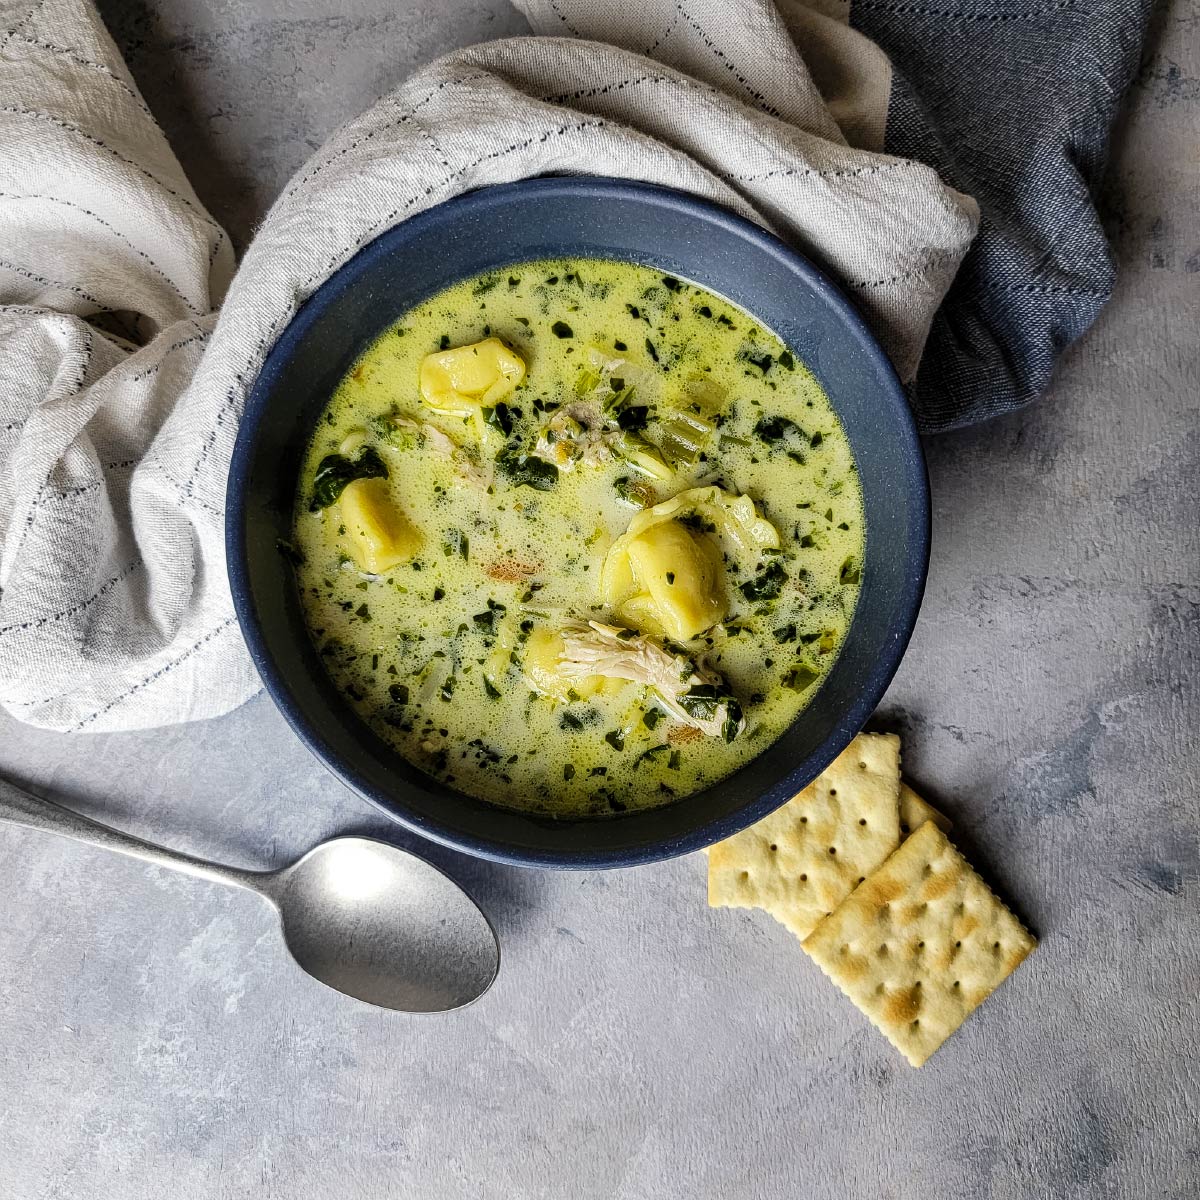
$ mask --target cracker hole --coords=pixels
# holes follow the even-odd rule
[[[915,1029],[919,1027],[919,1019],[914,1019],[911,1024],[911,1028]]]
[[[885,942],[879,946],[878,954],[882,956],[887,955],[888,951],[888,946]]]
[[[773,843],[769,845],[772,852],[777,852],[778,848],[777,844]]]
[[[858,879],[858,884],[860,884],[864,882],[865,881],[865,877],[860,876]]]
[[[803,824],[807,824],[808,820],[807,816],[802,816],[799,821]]]
[[[917,949],[925,949],[925,942],[920,940],[917,944]]]
[[[837,793],[836,788],[831,788],[829,793],[830,797],[836,797]]]
[[[860,769],[865,770],[867,769],[867,763],[864,761],[860,761],[859,766]]]
[[[1001,947],[1001,943],[998,941],[994,943],[993,949],[996,951],[999,951]]]
[[[865,818],[861,818],[858,822],[860,826],[866,826],[867,822]]]
[[[831,856],[836,854],[836,847],[830,846],[828,852]]]
[[[742,871],[740,877],[743,882],[748,881],[750,876],[748,871]]]
[[[806,873],[802,873],[799,878],[801,882],[807,882],[808,877]]]
[[[960,981],[956,980],[953,983],[953,988],[957,989],[960,988]]]

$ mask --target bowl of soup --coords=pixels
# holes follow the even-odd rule
[[[929,500],[923,457],[903,392],[886,358],[850,303],[816,267],[763,230],[720,208],[665,188],[574,176],[486,188],[431,209],[372,242],[308,299],[271,351],[249,397],[229,476],[227,526],[229,573],[240,626],[265,686],[300,737],[337,776],[402,824],[436,841],[503,862],[566,867],[632,865],[698,849],[745,827],[788,799],[833,759],[866,721],[896,669],[916,618],[928,561]]]

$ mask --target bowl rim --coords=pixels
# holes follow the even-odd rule
[[[603,176],[551,175],[480,187],[426,209],[369,241],[304,300],[267,353],[258,374],[250,384],[232,455],[227,479],[225,525],[226,564],[235,613],[250,656],[270,697],[298,738],[329,772],[393,821],[434,843],[481,858],[511,865],[574,870],[636,866],[684,855],[729,837],[776,810],[837,757],[870,718],[899,667],[918,618],[928,573],[931,537],[931,500],[926,462],[915,420],[891,361],[847,295],[821,268],[774,234],[718,204],[671,187]],[[897,598],[897,612],[885,650],[871,664],[854,696],[821,743],[781,779],[736,809],[662,841],[632,847],[561,851],[516,846],[490,837],[446,828],[405,808],[403,800],[384,795],[334,749],[295,700],[274,661],[256,616],[251,589],[244,510],[258,427],[268,411],[272,387],[292,352],[332,302],[396,246],[445,219],[446,211],[481,213],[515,195],[550,198],[582,194],[658,205],[724,228],[776,259],[822,296],[864,355],[891,385],[881,398],[898,413],[910,510],[908,551]]]

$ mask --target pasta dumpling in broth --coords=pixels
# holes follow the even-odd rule
[[[422,361],[419,380],[422,397],[430,409],[441,413],[466,417],[473,416],[485,406],[493,406],[513,391],[525,376],[525,364],[517,354],[497,338],[491,337],[476,343],[429,354]]]

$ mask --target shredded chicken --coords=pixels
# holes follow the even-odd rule
[[[470,454],[438,427],[430,423],[417,421],[400,416],[393,416],[390,421],[398,429],[413,433],[430,451],[451,463],[460,478],[476,487],[485,488],[490,481],[486,473],[477,466]]]
[[[590,467],[610,460],[620,439],[620,432],[606,423],[597,404],[580,401],[565,406],[553,414],[539,432],[533,454],[563,471],[571,471],[580,462]]]
[[[741,731],[745,724],[738,701],[726,690],[721,676],[696,666],[687,657],[672,654],[648,636],[595,621],[569,623],[562,630],[563,649],[559,661],[559,671],[564,677],[577,678],[593,675],[636,682],[653,688],[665,709],[679,721],[710,736],[721,736],[731,742]]]

